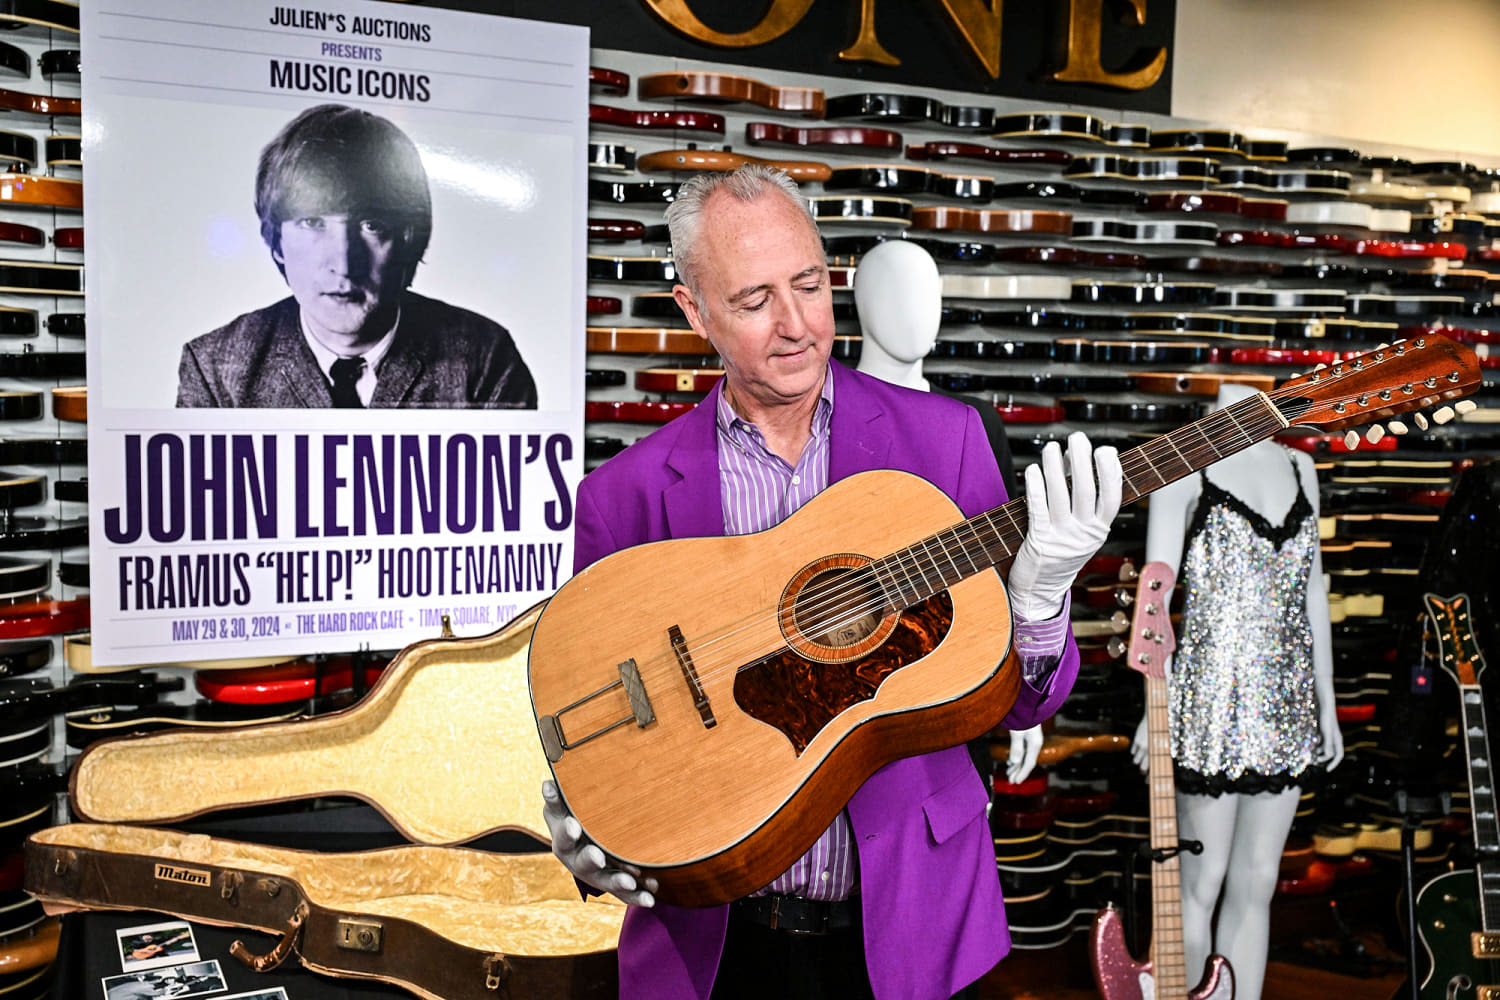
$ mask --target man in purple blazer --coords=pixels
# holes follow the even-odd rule
[[[675,293],[691,324],[720,353],[727,375],[699,407],[631,447],[586,477],[578,493],[575,566],[580,569],[619,549],[654,540],[758,531],[777,523],[830,483],[865,470],[899,469],[918,474],[945,492],[970,517],[1005,500],[1001,478],[978,415],[962,403],[885,384],[830,361],[833,325],[828,273],[816,227],[793,184],[778,172],[755,167],[689,180],[668,212],[675,255],[684,280]],[[985,808],[989,795],[963,745],[891,763],[870,777],[806,856],[764,890],[727,906],[694,910],[655,904],[652,879],[617,869],[583,834],[550,783],[543,789],[555,853],[588,885],[631,902],[619,949],[622,996],[698,1000],[756,996],[942,1000],[976,981],[1008,952],[1009,940]],[[1105,537],[1119,504],[1121,473],[1113,448],[1093,452],[1081,434],[1068,444],[1073,484],[1070,492],[1056,445],[1026,474],[1030,530],[1012,565],[1008,591],[1024,671],[1019,698],[1004,725],[1026,729],[1055,712],[1077,677],[1078,654],[1067,626],[1068,586]]]

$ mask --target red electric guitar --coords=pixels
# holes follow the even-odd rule
[[[1097,912],[1090,941],[1091,963],[1096,984],[1105,1000],[1233,1000],[1233,974],[1223,956],[1211,955],[1199,986],[1189,993],[1182,928],[1179,845],[1169,730],[1165,662],[1175,647],[1169,608],[1175,574],[1165,563],[1151,562],[1141,572],[1127,658],[1128,666],[1144,674],[1147,689],[1150,846],[1153,852],[1152,885],[1152,940],[1150,957],[1144,963],[1133,960],[1127,947],[1118,909],[1111,905]]]
[[[677,905],[717,905],[763,887],[803,854],[869,776],[889,761],[956,745],[992,729],[1013,705],[1021,676],[1014,653],[995,663],[1011,639],[1007,599],[999,573],[1022,543],[1027,522],[1024,496],[965,521],[947,496],[917,476],[881,469],[842,479],[775,528],[753,535],[675,539],[618,551],[576,575],[546,603],[530,642],[528,682],[539,736],[559,788],[583,829],[606,853],[659,879],[659,899]],[[1469,394],[1482,380],[1473,350],[1432,333],[1373,351],[1246,398],[1121,454],[1126,503],[1294,425],[1341,429]]]

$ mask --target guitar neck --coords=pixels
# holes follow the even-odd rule
[[[926,600],[966,578],[992,567],[1004,565],[1013,557],[1024,537],[1027,521],[1026,499],[1022,496],[873,562],[869,569],[891,608],[904,608]],[[1261,393],[1209,413],[1196,421],[1120,454],[1123,476],[1122,503],[1128,503],[1271,436],[1288,425],[1275,406]]]
[[[1487,934],[1500,930],[1500,863],[1495,860],[1500,854],[1500,824],[1497,820],[1494,778],[1491,771],[1485,715],[1481,687],[1477,683],[1460,685],[1464,739],[1471,809],[1471,822],[1478,861],[1476,865],[1482,928]]]
[[[1475,868],[1478,886],[1482,931],[1489,936],[1500,929],[1500,864],[1495,860],[1500,849],[1500,824],[1497,820],[1496,802],[1482,691],[1480,680],[1485,669],[1485,659],[1474,639],[1468,595],[1461,593],[1448,598],[1430,592],[1423,595],[1423,602],[1437,642],[1440,666],[1456,681],[1460,694],[1463,743],[1470,796],[1471,818],[1477,861]]]
[[[1157,997],[1186,997],[1190,986],[1187,977],[1181,915],[1180,858],[1173,852],[1165,861],[1153,863],[1151,871],[1152,913],[1151,954]],[[1149,744],[1148,749],[1148,776],[1151,847],[1155,850],[1175,851],[1178,845],[1174,778],[1170,742],[1166,678],[1147,675],[1146,679]]]

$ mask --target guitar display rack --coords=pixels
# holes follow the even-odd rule
[[[27,693],[66,685],[61,643],[65,633],[87,629],[89,620],[86,479],[86,412],[79,391],[85,382],[79,83],[76,61],[67,54],[79,49],[75,8],[71,8],[74,30],[14,21],[31,7],[2,11],[0,101],[8,111],[0,135],[0,464],[0,573],[10,585],[0,589],[0,675],[0,699],[9,715],[0,714],[0,866],[20,856],[21,840],[32,830],[51,825],[61,814],[58,804],[67,760],[59,716],[15,712]],[[57,943],[56,921],[45,922],[39,906],[7,878],[0,887],[0,962],[5,962],[6,998],[30,1000],[47,995]],[[62,3],[47,9],[68,13]]]

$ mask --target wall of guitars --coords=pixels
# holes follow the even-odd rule
[[[905,87],[672,60],[600,48],[593,53],[585,449],[591,467],[694,404],[717,378],[716,364],[669,297],[674,274],[661,212],[689,171],[728,168],[749,156],[782,164],[800,181],[823,225],[836,288],[840,360],[857,361],[860,335],[851,289],[860,256],[882,240],[911,239],[933,254],[944,277],[944,325],[925,370],[933,382],[987,399],[1003,415],[1018,466],[1075,427],[1127,448],[1199,417],[1226,380],[1268,388],[1304,370],[1435,329],[1477,348],[1487,370],[1500,337],[1500,171],[1385,145],[1376,157],[1320,136],[1256,140],[1255,121],[1185,122]],[[65,4],[48,3],[53,20],[0,18],[0,281],[0,695],[0,939],[37,927],[43,916],[20,890],[20,841],[60,819],[69,757],[98,738],[172,725],[233,726],[345,707],[378,676],[388,652],[214,671],[183,665],[99,674],[88,658],[86,421],[77,34]],[[1387,899],[1399,873],[1390,723],[1444,681],[1395,657],[1402,631],[1424,614],[1418,582],[1424,547],[1463,469],[1500,455],[1500,385],[1487,376],[1474,411],[1458,419],[1408,418],[1403,434],[1288,434],[1283,442],[1315,455],[1321,484],[1323,562],[1329,578],[1345,763],[1306,801],[1286,854],[1283,899]],[[1072,605],[1086,671],[1047,736],[1039,770],[1017,785],[1004,779],[1005,740],[997,738],[992,825],[1018,949],[1075,945],[1103,900],[1134,898],[1147,881],[1130,859],[1147,834],[1145,785],[1124,751],[1145,705],[1142,683],[1124,662],[1143,551],[1144,507],[1125,510],[1107,548],[1079,580]],[[1433,871],[1468,850],[1467,799],[1458,773],[1451,814],[1424,817],[1417,835],[1420,863]],[[1323,960],[1373,968],[1382,959],[1325,919],[1308,936],[1333,943]],[[1455,766],[1445,745],[1421,745],[1432,772]]]
[[[49,960],[58,938],[39,905],[21,890],[21,842],[28,833],[53,823],[66,772],[61,716],[81,696],[107,704],[123,694],[125,705],[155,700],[164,689],[184,687],[183,679],[138,674],[102,679],[91,693],[73,684],[63,656],[64,645],[87,640],[89,608],[85,352],[78,14],[75,5],[10,5],[0,17],[0,106],[7,112],[0,123],[0,470],[0,700],[0,943],[5,959],[4,988],[27,1000],[46,987],[35,967]]]

